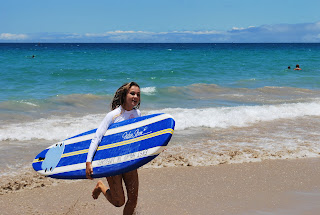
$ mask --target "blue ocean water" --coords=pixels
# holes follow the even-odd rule
[[[92,96],[105,96],[110,99],[117,88],[123,83],[130,81],[136,81],[145,89],[146,95],[145,101],[146,107],[157,105],[164,107],[180,107],[180,96],[194,97],[185,92],[185,87],[195,84],[204,84],[231,89],[243,88],[250,89],[262,88],[268,86],[313,89],[320,89],[319,66],[320,44],[0,44],[0,66],[1,70],[0,91],[0,115],[4,109],[16,108],[18,102],[20,107],[26,103],[30,105],[19,108],[23,112],[28,110],[32,104],[42,107],[41,111],[55,109],[55,105],[64,106],[66,102],[76,96],[74,100],[89,103],[94,100]],[[211,100],[208,105],[231,105],[227,101]],[[296,63],[301,65],[302,71],[294,71]],[[202,105],[206,104],[197,102],[187,106]],[[156,95],[149,96],[153,91],[157,91]],[[167,102],[163,101],[164,96]],[[288,70],[289,65],[292,69]]]
[[[57,141],[97,127],[103,117],[110,109],[109,105],[115,90],[125,82],[136,81],[141,86],[142,96],[141,110],[143,114],[162,112],[170,113],[176,120],[176,131],[170,148],[153,165],[211,165],[220,163],[256,161],[275,158],[292,158],[320,156],[316,140],[320,135],[319,123],[320,111],[320,44],[93,44],[53,44],[36,44],[6,43],[0,45],[0,154],[4,155],[9,151],[13,153],[1,157],[0,162],[9,169],[20,163],[24,164],[33,159],[34,152]],[[12,157],[19,152],[23,154],[20,161]],[[177,158],[174,163],[166,157],[173,156]],[[301,71],[294,70],[297,63],[301,66]]]
[[[71,94],[111,94],[122,82],[135,80],[144,87],[152,87],[163,88],[173,86],[186,86],[197,83],[214,84],[224,87],[237,87],[254,88],[268,86],[282,86],[313,89],[318,89],[320,85],[318,75],[320,70],[319,65],[320,44],[0,44],[1,86],[1,94],[0,101],[19,99],[45,99],[52,96]],[[294,68],[297,63],[303,68],[303,73],[299,72],[287,71],[287,66]]]

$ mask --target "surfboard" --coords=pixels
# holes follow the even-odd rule
[[[93,158],[92,164],[93,168],[93,173],[92,177],[96,178],[112,176],[124,173],[138,168],[151,161],[163,151],[170,140],[174,131],[175,121],[169,114],[159,113],[135,118],[112,124],[107,131],[101,141]],[[86,160],[88,151],[91,141],[97,129],[93,129],[64,140],[52,145],[39,153],[33,161],[32,165],[35,171],[42,175],[54,178],[63,179],[85,179]]]

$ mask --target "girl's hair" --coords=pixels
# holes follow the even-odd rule
[[[129,90],[132,86],[136,86],[140,88],[140,86],[135,82],[129,82],[131,83],[126,83],[121,86],[116,92],[112,101],[111,105],[111,109],[113,110],[120,106],[120,105],[124,105],[126,98],[126,96]],[[140,106],[140,100],[139,102],[135,108],[139,108]]]

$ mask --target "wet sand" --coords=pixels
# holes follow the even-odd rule
[[[136,214],[146,215],[151,214],[232,214],[246,215],[261,214],[293,215],[298,214],[320,214],[320,158],[315,158],[307,159],[277,160],[270,160],[257,163],[227,164],[205,167],[179,167],[152,169],[139,169],[140,183],[139,200]],[[30,188],[20,189],[16,191],[0,194],[0,202],[1,214],[96,214],[122,214],[123,207],[117,209],[108,203],[104,197],[100,196],[98,200],[92,200],[91,192],[97,181],[82,180],[80,181],[62,182]]]

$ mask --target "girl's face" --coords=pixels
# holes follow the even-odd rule
[[[126,96],[124,107],[124,109],[128,111],[132,110],[135,106],[139,104],[140,100],[140,88],[136,86],[132,86],[129,90]]]

